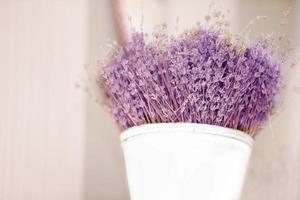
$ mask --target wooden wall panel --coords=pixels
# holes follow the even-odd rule
[[[87,45],[87,2],[78,0],[74,1],[61,1],[57,0],[51,1],[29,0],[24,1],[14,0],[5,0],[0,2],[0,80],[0,200],[7,200],[78,200],[82,199],[84,138],[85,120],[85,103],[83,93],[76,88],[75,84],[81,72],[86,61]]]

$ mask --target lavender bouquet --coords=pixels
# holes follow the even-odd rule
[[[105,95],[106,103],[118,124],[124,131],[121,135],[121,139],[128,178],[131,199],[147,200],[158,199],[203,199],[226,200],[239,199],[241,190],[253,144],[253,138],[271,114],[281,82],[281,67],[285,61],[270,37],[261,37],[256,40],[247,41],[242,35],[234,35],[230,33],[224,24],[217,23],[216,25],[202,26],[201,25],[175,36],[167,34],[162,28],[150,37],[142,32],[133,32],[129,41],[108,57],[108,61],[104,63],[103,70],[98,76],[98,84]],[[209,15],[206,20],[211,20]]]
[[[279,89],[280,77],[280,70],[283,60],[274,55],[274,51],[263,38],[249,44],[235,38],[223,29],[214,27],[203,27],[199,26],[178,36],[169,36],[163,33],[155,34],[151,41],[146,34],[136,32],[132,34],[130,41],[123,46],[118,53],[114,54],[104,67],[104,72],[99,75],[99,85],[107,97],[107,104],[120,127],[124,129],[142,124],[157,123],[169,123],[184,122],[216,125],[240,130],[254,136],[258,129],[268,117],[273,107],[275,97]]]

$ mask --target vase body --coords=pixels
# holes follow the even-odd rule
[[[187,123],[162,123],[160,124],[150,124],[134,127],[127,130],[121,134],[121,139],[125,162],[131,200],[239,200],[253,144],[253,139],[249,136],[241,131],[210,125]]]

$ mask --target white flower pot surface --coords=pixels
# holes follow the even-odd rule
[[[131,200],[239,200],[253,143],[253,139],[248,135],[240,131],[222,127],[210,125],[189,123],[162,123],[160,124],[147,124],[131,128],[125,131],[121,134],[121,138],[125,161]]]

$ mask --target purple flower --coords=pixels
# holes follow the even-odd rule
[[[236,44],[229,40],[221,30],[200,28],[183,34],[177,37],[157,38],[147,42],[145,34],[141,33],[132,34],[131,40],[123,46],[123,50],[112,58],[106,65],[103,72],[99,77],[99,85],[106,95],[108,105],[117,123],[124,129],[134,126],[148,123],[177,122],[189,122],[215,125],[237,129],[254,135],[268,117],[274,103],[274,98],[278,92],[280,79],[280,67],[282,62],[273,55],[271,50],[264,46],[262,41],[258,41],[250,45]]]

